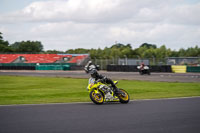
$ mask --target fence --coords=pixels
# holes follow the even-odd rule
[[[141,63],[145,63],[143,64],[153,66],[159,65],[157,66],[172,65],[172,60],[176,59],[175,60],[174,63],[177,65],[181,65],[185,64],[190,65],[195,65],[200,64],[200,57],[178,57],[162,58],[157,58],[151,57],[153,58],[144,58],[146,59],[139,58],[135,59],[125,58],[120,58],[104,59],[101,58],[99,59],[96,58],[92,59],[93,63],[96,63],[94,64],[99,65],[101,70],[105,70],[107,69],[107,65],[140,65]]]
[[[107,66],[110,65],[133,65],[138,66],[142,63],[146,64],[144,65],[149,65],[153,66],[158,65],[167,65],[166,60],[167,59],[158,59],[154,58],[142,59],[136,59],[124,58],[120,58],[104,59],[99,59],[95,58],[91,60],[94,62],[92,63],[96,63],[94,64],[99,65],[101,70],[107,70]]]
[[[168,65],[191,65],[200,64],[200,57],[168,57],[170,58],[166,58],[166,61]]]
[[[104,59],[96,59],[96,58],[92,60],[96,65],[99,65],[100,70],[115,71],[132,72],[136,72],[138,71],[137,66],[139,66],[142,62],[150,67],[150,71],[153,72],[172,72],[172,68],[171,65],[167,65],[168,63],[168,58],[164,59],[148,58],[150,59],[130,59],[126,58],[120,59],[122,58]],[[200,67],[198,66],[186,66],[184,72],[200,72]],[[195,63],[194,65],[200,64],[200,62],[199,58],[187,58],[188,63]],[[184,63],[182,62],[176,62],[177,64],[180,63]],[[179,58],[182,59],[184,58]],[[178,71],[173,71],[176,72]],[[184,61],[186,61],[185,59]],[[197,60],[194,60],[195,59]]]
[[[128,71],[132,72],[137,71],[137,66],[141,64],[142,62],[146,64],[144,65],[149,65],[152,72],[172,72],[171,67],[170,65],[167,65],[168,58],[164,59],[162,59],[152,58],[154,57],[147,59],[138,59],[121,58],[103,59],[98,59],[96,58],[92,59],[93,63],[94,63],[99,66],[100,71],[101,70],[116,71]],[[0,63],[0,70],[83,70],[85,65],[89,59],[85,61],[84,64],[80,65],[75,64],[71,63],[42,63],[38,64],[34,63]],[[194,66],[196,67],[188,66],[187,67],[187,72],[200,72],[200,67]],[[191,60],[197,64],[194,65],[196,65],[200,64],[200,58],[196,58],[195,56],[195,61]],[[187,60],[189,59],[191,58],[187,58]]]

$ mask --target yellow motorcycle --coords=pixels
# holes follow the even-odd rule
[[[100,81],[100,80],[95,81],[95,79],[91,78],[89,80],[89,85],[88,83],[87,90],[89,91],[90,95],[90,99],[96,104],[103,104],[105,102],[113,102],[117,101],[115,102],[128,103],[129,101],[129,95],[125,90],[121,89],[119,89],[119,93],[117,94],[114,93],[112,86],[107,85],[109,84],[105,84],[101,82]],[[119,82],[118,81],[114,81],[115,85]]]

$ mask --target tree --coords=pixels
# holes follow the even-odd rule
[[[3,39],[1,31],[0,34],[0,41],[4,40]]]
[[[111,53],[111,49],[107,47],[105,47],[103,51],[103,58],[110,59],[112,58],[110,54]]]
[[[196,57],[200,56],[200,47],[199,49],[197,45],[193,48],[191,47],[186,50],[186,55],[184,56],[191,57]]]
[[[179,57],[184,57],[186,54],[186,50],[182,48],[179,50]]]
[[[97,55],[97,50],[95,49],[91,49],[89,53],[92,59],[98,58]]]
[[[117,48],[121,49],[126,48],[130,48],[131,50],[132,46],[131,48],[131,44],[123,45],[125,44],[118,43],[113,45],[112,44],[111,49],[113,48]]]
[[[140,47],[136,49],[135,50],[137,54],[137,56],[141,57],[139,58],[144,58],[145,54],[144,56],[144,52],[148,49],[145,45],[144,47]]]
[[[43,53],[48,54],[52,54],[65,53],[63,51],[53,50],[48,50]]]
[[[10,46],[14,49],[15,52],[42,52],[43,48],[43,44],[42,46],[41,42],[37,41],[24,41],[20,42],[16,42]]]
[[[112,44],[111,48],[120,48],[124,47],[124,45],[120,43],[118,43],[113,45]]]
[[[140,45],[140,47],[147,47],[149,50],[149,48],[153,48],[156,49],[158,47],[154,44],[142,43],[144,44]]]
[[[143,53],[143,58],[152,58],[156,57],[156,50],[152,48],[148,49]]]
[[[12,52],[13,51],[11,47],[9,46],[9,42],[8,41],[4,41],[3,38],[1,31],[0,34],[0,52]]]

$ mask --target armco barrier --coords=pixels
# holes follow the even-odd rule
[[[187,66],[187,72],[200,72],[200,66]]]

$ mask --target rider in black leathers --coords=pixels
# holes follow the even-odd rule
[[[88,72],[91,76],[91,77],[95,79],[95,81],[99,80],[97,81],[108,84],[111,84],[112,87],[116,95],[117,94],[119,93],[119,90],[116,86],[113,81],[105,76],[102,75],[97,72],[97,69],[95,65],[91,63],[93,62],[89,61],[87,65],[85,66],[85,70],[87,74]]]

